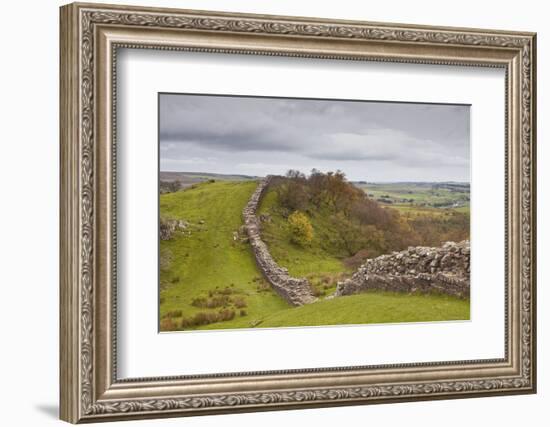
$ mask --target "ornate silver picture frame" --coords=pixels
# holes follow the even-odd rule
[[[536,392],[536,173],[535,166],[536,144],[536,35],[532,33],[361,22],[76,3],[61,7],[60,120],[61,153],[60,252],[60,418],[71,423],[333,406],[529,393]],[[120,379],[117,374],[117,262],[116,201],[117,51],[123,48],[326,59],[502,68],[506,74],[502,96],[505,100],[505,212],[505,256],[504,358],[492,359],[334,367],[145,378]]]

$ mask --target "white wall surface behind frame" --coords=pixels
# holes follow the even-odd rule
[[[504,97],[504,71],[499,69],[323,60],[122,49],[118,58],[118,248],[118,336],[119,374],[120,378],[361,365],[497,358],[504,356]],[[158,192],[157,92],[202,93],[455,103],[471,104],[472,202],[472,278],[471,321],[382,325],[374,325],[163,333],[157,333]],[[494,169],[494,174],[483,173],[489,162]]]
[[[0,399],[3,404],[2,425],[56,427],[67,425],[58,420],[58,316],[59,304],[58,283],[59,160],[58,83],[59,68],[58,7],[67,0],[30,0],[23,2],[4,2],[2,10],[5,16],[0,31],[3,38],[3,59],[6,64],[2,69],[0,108],[4,118],[0,127],[0,171],[3,208],[0,212],[0,251],[3,261],[0,271],[3,294],[0,300],[0,319],[2,327],[1,379]],[[210,416],[183,419],[143,420],[103,424],[118,427],[216,427],[220,426],[257,427],[305,426],[328,427],[343,425],[350,427],[370,425],[425,427],[461,427],[488,426],[509,427],[546,425],[550,403],[550,365],[544,362],[550,358],[550,311],[546,305],[550,298],[550,265],[545,260],[550,252],[550,197],[547,190],[550,184],[550,149],[550,127],[548,120],[540,119],[538,123],[538,248],[540,261],[538,267],[538,394],[362,406]],[[546,3],[535,0],[514,1],[506,0],[465,0],[449,3],[434,0],[369,2],[353,0],[325,1],[289,0],[265,1],[239,0],[109,0],[110,3],[292,15],[317,16],[329,19],[346,19],[534,31],[538,31],[538,118],[550,117],[550,64],[550,30]],[[500,174],[496,160],[487,164],[484,172],[487,176]],[[29,31],[21,31],[22,16]],[[18,43],[11,42],[15,33]]]

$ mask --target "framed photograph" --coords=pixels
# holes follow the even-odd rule
[[[536,392],[536,329],[535,34],[531,33],[89,4],[72,4],[61,7],[61,207],[60,360],[61,418],[71,423],[453,398]]]

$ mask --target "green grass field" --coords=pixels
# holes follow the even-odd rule
[[[313,284],[320,298],[319,302],[303,307],[291,307],[270,288],[258,270],[248,243],[234,238],[242,223],[242,210],[257,185],[257,181],[217,181],[197,184],[191,188],[160,196],[160,213],[162,218],[184,220],[190,225],[170,240],[160,242],[160,331],[204,329],[225,329],[286,326],[305,326],[374,323],[432,321],[469,319],[469,301],[436,295],[407,295],[376,292],[330,299],[322,299],[334,290],[338,278],[349,273],[340,259],[323,249],[321,233],[316,233],[316,237],[307,251],[292,244],[283,216],[277,214],[277,202],[275,192],[268,192],[259,209],[259,213],[270,213],[271,222],[265,223],[263,235],[275,259],[295,276],[307,276]],[[318,230],[330,228],[322,215],[312,217],[312,225]]]
[[[248,244],[233,240],[233,234],[242,224],[242,210],[256,186],[257,182],[217,182],[200,184],[191,189],[163,195],[160,199],[161,216],[189,221],[191,235],[179,235],[168,241],[161,241],[161,258],[168,258],[167,268],[161,268],[160,314],[161,320],[167,313],[181,310],[183,315],[173,318],[176,325],[184,316],[192,316],[200,312],[217,311],[208,310],[192,305],[193,299],[200,298],[207,298],[209,291],[232,289],[233,295],[242,297],[246,302],[246,315],[241,316],[239,308],[234,320],[217,323],[218,328],[235,328],[250,327],[267,313],[271,313],[287,308],[288,304],[267,287],[263,283]]]
[[[470,319],[470,305],[468,300],[461,300],[445,295],[412,295],[383,292],[371,292],[355,295],[335,298],[277,313],[266,317],[260,326],[265,327],[299,326],[322,325],[355,324],[383,323],[418,322],[460,320]]]

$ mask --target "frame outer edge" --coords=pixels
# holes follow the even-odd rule
[[[269,21],[276,20],[307,24],[315,23],[318,24],[329,24],[346,26],[363,25],[369,25],[378,27],[399,28],[406,28],[412,30],[438,30],[466,32],[482,34],[501,35],[531,37],[535,35],[535,32],[527,31],[510,30],[491,28],[482,28],[458,26],[442,26],[430,24],[415,24],[392,21],[373,21],[362,19],[339,19],[318,17],[307,15],[300,15],[296,16],[283,14],[243,12],[201,9],[192,9],[174,6],[151,6],[107,3],[99,2],[77,1],[71,4],[82,9],[92,9],[108,11],[119,11],[123,10],[129,13],[144,13],[177,14],[186,13],[197,17],[214,18],[249,18]]]
[[[59,291],[60,311],[59,339],[60,351],[59,359],[60,363],[60,395],[59,418],[70,423],[77,423],[80,417],[79,412],[80,391],[79,386],[79,361],[80,357],[79,346],[79,242],[78,236],[79,224],[79,194],[78,182],[79,156],[78,123],[79,119],[78,104],[78,69],[78,29],[77,8],[73,5],[60,6],[60,37],[59,41],[60,53],[60,87],[59,99],[60,105],[59,129],[60,139],[60,203],[59,207],[60,211],[60,261],[60,287]]]
[[[531,37],[530,48],[531,46],[531,102],[530,106],[531,122],[531,198],[530,202],[531,224],[531,371],[531,384],[532,392],[536,395],[538,382],[537,373],[537,276],[538,272],[537,265],[537,37],[537,33],[533,33]]]
[[[98,402],[94,393],[96,384],[93,377],[94,370],[95,332],[89,323],[94,311],[96,295],[92,294],[96,279],[88,269],[94,262],[93,245],[87,238],[94,234],[97,226],[94,219],[95,188],[93,174],[97,171],[93,154],[95,136],[89,120],[94,118],[95,109],[90,113],[80,109],[94,101],[94,80],[90,81],[88,63],[80,59],[90,59],[93,68],[93,39],[81,39],[81,27],[86,29],[89,21],[80,21],[82,9],[88,7],[92,10],[127,12],[151,12],[157,8],[148,8],[78,3],[61,7],[60,62],[60,162],[61,166],[60,229],[60,347],[61,419],[72,423],[218,413],[241,412],[372,403],[383,403],[376,398],[367,402],[365,397],[354,397],[355,389],[350,391],[351,395],[334,398],[318,396],[314,391],[298,390],[292,393],[272,392],[257,396],[246,393],[229,396],[202,396],[188,398],[189,402],[175,399],[157,399]],[[522,355],[529,362],[522,378],[503,387],[499,392],[492,382],[478,381],[480,388],[472,388],[471,395],[447,389],[444,383],[440,392],[432,388],[435,384],[423,384],[423,393],[414,390],[414,385],[399,385],[406,393],[391,396],[387,401],[434,400],[440,398],[458,398],[487,395],[532,393],[536,391],[535,289],[536,275],[536,211],[535,146],[536,142],[535,113],[536,37],[534,33],[515,33],[480,31],[469,29],[463,37],[474,37],[464,44],[473,45],[478,41],[493,46],[502,43],[499,47],[531,49],[524,58],[530,61],[528,84],[527,112],[531,115],[523,124],[530,133],[530,138],[524,139],[524,147],[530,151],[526,156],[528,181],[523,189],[531,192],[525,198],[527,214],[523,217],[527,222],[527,235],[530,241],[524,246],[527,258],[528,284],[523,288],[527,292],[525,309],[531,315],[524,318],[527,329]],[[313,36],[296,24],[304,23],[328,39],[363,38],[363,33],[333,34],[331,28],[316,28],[323,23],[313,18],[280,17],[270,17],[281,19],[301,37]],[[188,11],[175,9],[157,9],[169,13],[197,13],[200,28],[210,31],[228,31],[215,26],[213,19],[240,16],[251,21],[261,19],[261,15],[233,14]],[[453,28],[425,27],[429,32],[446,31],[444,38],[421,38],[424,44],[437,45],[442,43],[461,44],[452,38]],[[416,35],[410,29],[423,27],[405,26],[406,34],[398,34],[398,39]],[[268,27],[266,32],[282,33],[282,28]],[[247,33],[257,31],[251,26],[237,31]],[[142,24],[134,22],[130,25],[150,25],[146,19]],[[263,401],[264,397],[274,398],[273,402]],[[327,389],[320,392],[331,393],[335,391]],[[393,24],[386,24],[391,31]]]

